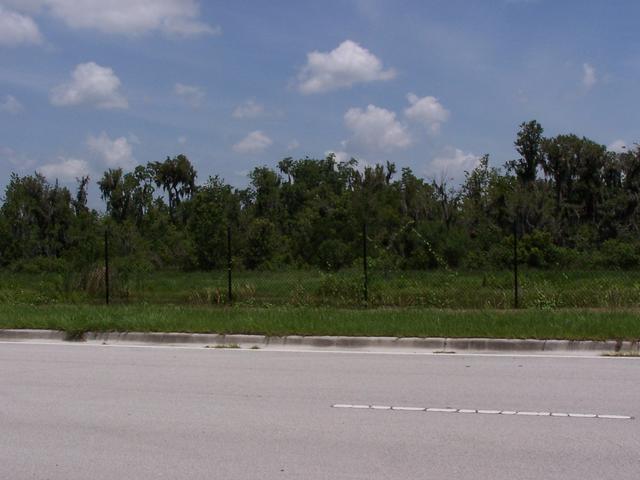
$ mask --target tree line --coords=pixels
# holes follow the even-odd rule
[[[361,167],[355,159],[339,163],[332,154],[322,159],[282,159],[274,169],[263,165],[252,170],[247,188],[234,188],[216,175],[197,184],[197,171],[184,154],[135,167],[132,171],[108,169],[97,183],[105,207],[103,213],[87,207],[89,177],[78,178],[75,192],[38,174],[11,177],[0,206],[0,265],[20,270],[43,269],[96,264],[103,254],[103,233],[108,230],[115,253],[144,268],[217,269],[226,267],[228,228],[232,234],[232,254],[236,266],[248,269],[294,268],[317,268],[333,270],[352,266],[361,259],[364,224],[369,241],[372,266],[405,269],[462,268],[504,268],[511,262],[513,233],[520,237],[520,259],[531,267],[608,267],[631,268],[640,265],[640,147],[636,145],[621,153],[611,151],[590,139],[570,134],[547,137],[538,121],[522,123],[514,143],[518,156],[500,168],[492,167],[486,154],[458,186],[444,178],[428,180],[417,176],[409,167],[398,170],[394,162]]]

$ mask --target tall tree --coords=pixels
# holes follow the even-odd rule
[[[189,160],[185,155],[181,154],[173,158],[168,157],[164,162],[154,162],[149,165],[155,173],[155,181],[157,186],[162,187],[168,196],[169,206],[169,210],[173,218],[175,218],[175,212],[177,207],[184,198],[189,198],[196,190],[195,182],[197,175],[195,169]]]
[[[535,119],[531,121],[522,123],[515,142],[516,151],[521,155],[520,159],[510,161],[508,164],[511,170],[514,171],[520,182],[525,185],[533,183],[536,179],[538,166],[541,165],[541,158],[542,160],[541,150],[544,131],[542,127]]]

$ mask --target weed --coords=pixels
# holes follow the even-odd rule
[[[74,328],[65,330],[65,341],[74,342],[81,342],[85,340],[85,336],[86,330],[79,328]]]

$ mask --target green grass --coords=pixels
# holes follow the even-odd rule
[[[0,272],[0,328],[39,328],[65,330],[70,339],[80,338],[85,331],[155,331],[235,333],[277,335],[348,335],[408,337],[415,336],[502,338],[611,339],[640,340],[640,274],[636,272],[608,271],[565,271],[524,270],[520,278],[522,310],[513,310],[513,277],[509,271],[483,272],[424,271],[388,272],[372,269],[369,286],[370,309],[363,309],[361,272],[354,269],[331,274],[315,271],[233,272],[234,307],[226,306],[226,272],[166,272],[138,273],[125,278],[113,274],[113,306],[104,308],[101,271],[86,272],[27,274]]]
[[[110,307],[86,305],[0,305],[0,328],[25,328],[65,330],[73,337],[84,331],[136,331],[257,334],[281,336],[288,335],[335,335],[358,336],[520,338],[587,340],[640,340],[640,316],[637,310],[600,311],[596,310],[475,310],[471,311],[412,308],[394,309],[371,309],[301,308],[288,307],[258,308],[237,307],[227,308],[162,305],[123,305]]]
[[[444,309],[510,309],[513,305],[513,275],[508,271],[465,272],[453,271],[402,271],[386,272],[374,269],[370,272],[369,291],[370,306],[439,308]],[[526,308],[546,309],[565,308],[640,308],[640,272],[626,271],[552,271],[523,269],[520,278],[520,305]],[[303,270],[268,272],[233,272],[234,303],[246,306],[304,306],[361,307],[363,294],[362,273],[355,269],[332,274]],[[163,271],[137,274],[123,278],[114,273],[112,299],[116,303],[135,304],[225,305],[227,297],[226,272],[185,272]],[[94,277],[88,282],[86,274],[68,273],[18,274],[0,271],[0,304],[100,304],[103,298],[102,283]]]

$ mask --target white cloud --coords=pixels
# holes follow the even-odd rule
[[[434,134],[440,133],[441,125],[447,121],[450,116],[450,112],[442,106],[438,99],[432,96],[428,96],[420,98],[412,93],[406,95],[411,107],[406,108],[404,113],[407,118],[421,123]]]
[[[325,152],[325,158],[330,155],[334,155],[335,160],[337,164],[345,163],[349,162],[353,159],[355,159],[357,163],[353,168],[362,173],[364,173],[365,169],[372,166],[372,163],[366,159],[362,158],[361,156],[357,156],[347,151],[342,150],[338,149],[339,150],[329,150]]]
[[[120,137],[112,140],[104,131],[98,136],[89,136],[87,140],[87,145],[91,151],[99,156],[108,168],[129,168],[135,165],[135,160],[133,156],[133,149],[129,141],[126,137]]]
[[[232,147],[235,152],[242,154],[253,154],[262,152],[272,145],[273,141],[261,131],[257,130],[250,133],[242,140]]]
[[[298,76],[299,83],[298,88],[304,94],[320,93],[341,88],[350,87],[357,83],[366,83],[376,81],[385,81],[394,78],[396,74],[393,69],[384,70],[382,62],[375,55],[351,40],[346,40],[334,50],[328,53],[315,51],[307,54],[307,64],[303,67]]]
[[[353,139],[356,144],[371,150],[383,150],[387,151],[396,148],[407,148],[411,143],[411,138],[405,126],[396,119],[396,113],[370,104],[365,110],[358,108],[352,108],[346,112],[344,118],[346,126],[353,132]]]
[[[341,163],[348,162],[352,157],[353,156],[344,151],[338,151],[330,150],[325,152],[325,157],[328,157],[330,155],[334,155],[335,159],[337,163]]]
[[[3,0],[20,11],[47,13],[63,22],[69,27],[79,29],[92,29],[112,34],[139,35],[154,31],[161,31],[169,35],[190,36],[204,34],[221,34],[220,27],[211,26],[201,21],[199,4],[198,0]]]
[[[289,151],[292,151],[298,149],[300,146],[300,144],[298,140],[297,139],[293,139],[292,142],[291,140],[287,146],[287,150]]]
[[[465,152],[459,148],[451,147],[447,147],[441,154],[435,157],[426,169],[426,173],[433,175],[444,175],[458,179],[461,178],[464,172],[473,170],[478,164],[480,157],[470,152]]]
[[[627,151],[628,151],[627,142],[623,141],[625,140],[618,139],[611,143],[607,148],[609,151],[617,153],[623,153]]]
[[[105,109],[115,109],[128,108],[128,102],[119,90],[121,83],[111,68],[100,66],[93,62],[78,64],[72,73],[71,81],[56,87],[51,91],[50,99],[52,104],[58,106],[73,106],[85,104]]]
[[[57,163],[46,164],[38,168],[39,172],[50,180],[72,181],[77,178],[88,175],[89,171],[89,167],[86,161],[81,159],[60,157]]]
[[[29,17],[6,9],[0,4],[0,46],[12,47],[22,45],[30,45],[42,43],[42,36],[36,23]]]
[[[232,114],[233,118],[241,119],[250,118],[248,119],[256,118],[264,114],[264,106],[260,104],[255,102],[253,99],[249,99],[240,105],[236,107]]]
[[[6,95],[0,102],[0,112],[4,112],[12,114],[18,114],[24,111],[24,107],[16,98],[11,95]]]
[[[205,96],[205,92],[201,87],[182,84],[183,83],[176,83],[174,90],[176,94],[184,99],[194,108],[199,108],[203,104]]]
[[[583,63],[583,74],[582,83],[584,87],[588,90],[594,87],[598,81],[597,74],[595,67],[594,67],[588,63]]]
[[[10,148],[5,146],[0,146],[0,164],[6,162],[10,164],[12,170],[23,171],[31,169],[36,163],[33,159]]]

